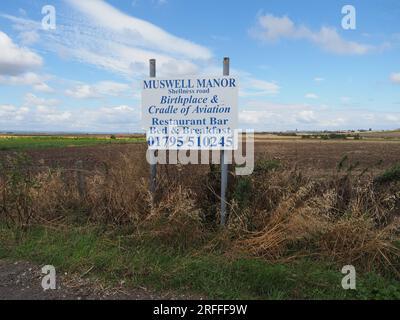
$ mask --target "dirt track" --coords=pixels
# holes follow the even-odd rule
[[[99,282],[87,279],[76,275],[60,274],[56,274],[57,289],[44,291],[41,285],[42,277],[46,275],[41,274],[41,267],[27,262],[12,262],[5,260],[0,260],[0,300],[146,300],[169,299],[173,300],[178,299],[191,299],[187,296],[171,294],[154,294],[145,288],[129,289],[125,288],[123,283],[118,287],[105,287]]]

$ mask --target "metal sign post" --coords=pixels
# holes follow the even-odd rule
[[[154,160],[154,156],[155,150],[150,150],[150,161],[151,159],[150,168],[150,190],[153,198],[154,200],[154,196],[156,189],[156,181],[157,169],[157,165]],[[149,74],[150,78],[155,78],[156,76],[156,59],[150,59],[149,66],[150,67]]]
[[[221,150],[220,160],[221,164],[221,215],[220,220],[221,226],[225,226],[226,220],[226,193],[228,181],[228,169],[227,152],[229,152],[229,150]],[[226,56],[223,61],[223,76],[229,76],[230,70],[230,59]]]

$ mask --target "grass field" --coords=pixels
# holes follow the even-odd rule
[[[54,148],[77,147],[98,145],[111,144],[121,144],[143,142],[145,139],[136,137],[130,138],[118,138],[96,137],[74,136],[0,136],[0,150],[22,150],[39,149]]]

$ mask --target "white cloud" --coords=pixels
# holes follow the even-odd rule
[[[125,92],[130,89],[129,85],[125,83],[120,83],[109,81],[101,81],[103,82],[99,82],[95,87],[96,91],[103,95],[107,95],[116,96],[121,94],[121,93]]]
[[[55,101],[42,99],[32,95],[26,95],[24,104],[19,107],[12,105],[0,105],[0,122],[2,125],[2,129],[9,130],[47,130],[49,127],[57,130],[61,128],[61,126],[68,126],[67,122],[72,120],[72,112],[61,110],[54,106]],[[40,104],[36,105],[36,103],[44,103]]]
[[[43,76],[32,72],[29,72],[18,75],[10,76],[0,76],[0,84],[7,85],[14,85],[31,86],[34,90],[42,92],[53,92],[53,89],[45,82],[51,77],[47,76]]]
[[[250,128],[261,131],[308,130],[336,130],[369,128],[380,129],[394,129],[400,122],[400,113],[375,112],[352,109],[339,111],[324,105],[290,104],[277,103],[256,100],[243,103],[239,114],[240,128]],[[128,105],[105,106],[97,109],[90,107],[75,108],[70,110],[61,109],[49,100],[34,96],[27,99],[40,104],[31,106],[26,103],[20,107],[12,105],[0,105],[0,122],[2,130],[40,130],[102,132],[140,132],[140,108]]]
[[[367,113],[361,116],[368,121],[372,121],[376,119],[376,118],[375,114],[371,113]]]
[[[283,38],[305,40],[315,44],[322,48],[322,49],[331,53],[347,55],[363,55],[375,49],[379,49],[372,46],[352,41],[348,41],[342,38],[338,33],[335,28],[327,27],[323,27],[318,31],[313,31],[305,26],[297,25],[287,16],[279,17],[269,14],[259,16],[257,26],[250,31],[251,35],[256,38],[268,42],[275,42]]]
[[[345,54],[354,55],[362,55],[372,51],[373,47],[368,45],[346,40],[340,37],[340,36],[334,28],[322,27],[320,31],[316,33],[310,32],[305,31],[304,38],[308,39],[318,45],[325,50],[332,53],[340,54],[347,55]]]
[[[321,77],[315,77],[314,80],[316,82],[321,82],[325,81],[325,79]]]
[[[323,108],[311,107],[305,104],[290,104],[274,103],[266,101],[255,100],[249,101],[244,104],[244,109],[239,112],[239,121],[243,128],[251,128],[257,130],[293,130],[299,127],[305,126],[303,127],[312,126],[317,127],[319,119],[315,114]]]
[[[58,108],[39,105],[36,108],[36,121],[37,121],[42,124],[51,124],[53,125],[57,123],[63,123],[71,118],[72,114],[71,112],[65,111],[60,111],[57,109]]]
[[[105,107],[95,110],[82,110],[79,117],[74,117],[74,121],[71,121],[71,127],[79,130],[120,132],[131,132],[135,129],[139,132],[140,124],[140,113],[139,108],[133,108],[132,106],[124,105],[119,105],[117,106]]]
[[[283,37],[293,37],[294,33],[296,32],[296,28],[293,22],[286,16],[280,17],[276,17],[272,15],[268,14],[263,16],[263,15],[259,16],[258,21],[260,28],[258,36],[263,39],[267,41],[276,41]]]
[[[27,31],[24,31],[19,34],[19,38],[22,44],[27,45],[31,45],[36,43],[39,41],[40,37],[37,31],[35,30],[31,30]]]
[[[390,77],[391,82],[395,83],[396,84],[400,84],[400,73],[392,73]]]
[[[128,15],[113,7],[104,1],[100,0],[68,0],[69,4],[89,18],[92,23],[97,26],[124,36],[125,41],[129,36],[137,46],[157,49],[166,53],[174,53],[192,59],[210,59],[212,56],[211,52],[206,48],[170,34],[164,30],[146,21]]]
[[[258,100],[244,102],[239,113],[239,123],[242,128],[253,129],[257,131],[268,131],[303,130],[338,130],[370,128],[379,129],[393,129],[399,126],[400,120],[400,113],[388,112],[372,112],[368,110],[346,108],[346,110],[338,110],[332,107],[321,104],[316,104],[312,105],[306,104],[289,104]]]
[[[317,99],[319,98],[318,95],[317,95],[313,93],[309,93],[305,95],[305,98],[310,99]]]
[[[243,77],[243,81],[241,84],[240,92],[239,93],[240,97],[265,96],[266,95],[277,95],[280,91],[280,86],[275,83],[253,78],[248,75]]]
[[[65,91],[66,95],[79,99],[93,98],[97,98],[100,96],[95,92],[94,88],[89,85],[79,85],[72,89],[69,89]]]
[[[328,128],[332,128],[349,129],[349,127],[345,128],[347,127],[344,126],[349,125],[347,120],[341,117],[337,117],[339,118],[334,118],[324,119],[319,122],[320,127]]]
[[[264,112],[249,110],[244,110],[240,112],[239,113],[239,118],[240,122],[253,128],[254,125],[258,126],[261,125],[266,122],[271,116],[268,112]]]
[[[387,117],[386,118],[388,121],[395,122],[398,124],[400,124],[400,116],[398,113],[397,115],[393,114],[389,114],[385,116]]]
[[[15,44],[9,36],[0,30],[0,75],[17,75],[38,67],[42,66],[42,58],[38,55],[27,48],[21,47]]]
[[[71,89],[65,90],[67,95],[78,99],[97,98],[108,96],[117,96],[122,94],[131,88],[130,86],[124,83],[120,83],[109,81],[105,81],[92,85],[84,84],[80,84]]]
[[[192,75],[198,73],[203,67],[211,62],[212,52],[207,48],[171,34],[155,25],[147,21],[130,16],[118,10],[102,0],[66,0],[65,2],[72,11],[69,15],[57,17],[57,29],[50,32],[43,32],[39,23],[25,18],[19,18],[8,15],[2,15],[14,23],[14,27],[21,33],[31,31],[38,32],[42,41],[38,42],[42,49],[56,53],[64,59],[70,59],[97,67],[132,79],[142,77],[148,73],[148,61],[152,58],[157,59],[157,75],[162,76],[171,76]]]
[[[42,82],[34,85],[33,84],[33,88],[37,91],[44,92],[49,92],[47,93],[53,92],[53,89],[46,84],[47,83]]]
[[[139,108],[134,108],[127,105],[123,105],[104,107],[97,109],[93,109],[89,107],[83,108],[76,108],[69,110],[63,110],[55,106],[37,105],[30,108],[23,106],[19,108],[12,105],[0,105],[0,124],[2,124],[2,130],[12,130],[63,131],[105,132],[127,132],[140,131],[140,119]]]
[[[0,105],[0,123],[14,123],[22,121],[27,113],[29,112],[29,109],[25,107],[18,108],[13,105]]]
[[[15,106],[11,105],[0,105],[0,117],[3,118],[9,116],[9,114],[13,114],[15,112],[16,108]]]
[[[46,99],[38,97],[35,95],[31,93],[27,93],[25,96],[24,101],[24,105],[29,106],[35,106],[39,105],[46,106],[55,106],[59,104],[59,101],[56,99]]]
[[[302,110],[296,114],[296,120],[299,122],[312,123],[318,120],[317,119],[313,110]]]

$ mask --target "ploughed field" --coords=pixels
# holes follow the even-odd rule
[[[271,158],[279,160],[287,168],[297,168],[305,171],[311,174],[319,174],[330,173],[338,168],[339,163],[344,160],[352,167],[354,171],[361,171],[368,170],[374,172],[386,169],[400,162],[400,141],[359,141],[355,140],[343,141],[315,141],[293,140],[282,140],[278,141],[268,140],[256,141],[255,146],[256,159],[265,158]]]
[[[330,174],[335,171],[341,162],[346,161],[346,167],[351,167],[353,171],[363,171],[378,172],[386,169],[400,162],[400,140],[389,141],[383,140],[314,140],[291,138],[278,139],[273,137],[260,135],[255,138],[255,154],[256,162],[260,159],[276,160],[287,169],[298,169],[313,175],[321,175]],[[46,167],[66,169],[75,168],[77,161],[81,160],[85,170],[102,169],[105,163],[110,163],[117,155],[129,154],[133,162],[145,162],[146,145],[143,138],[117,139],[112,141],[102,137],[98,140],[94,138],[86,138],[81,141],[77,139],[66,142],[64,138],[60,144],[50,138],[46,140],[46,144],[37,146],[35,140],[27,140],[23,138],[21,142],[16,144],[15,148],[5,147],[4,140],[0,139],[0,159],[16,152],[26,153],[32,160],[32,167]]]

